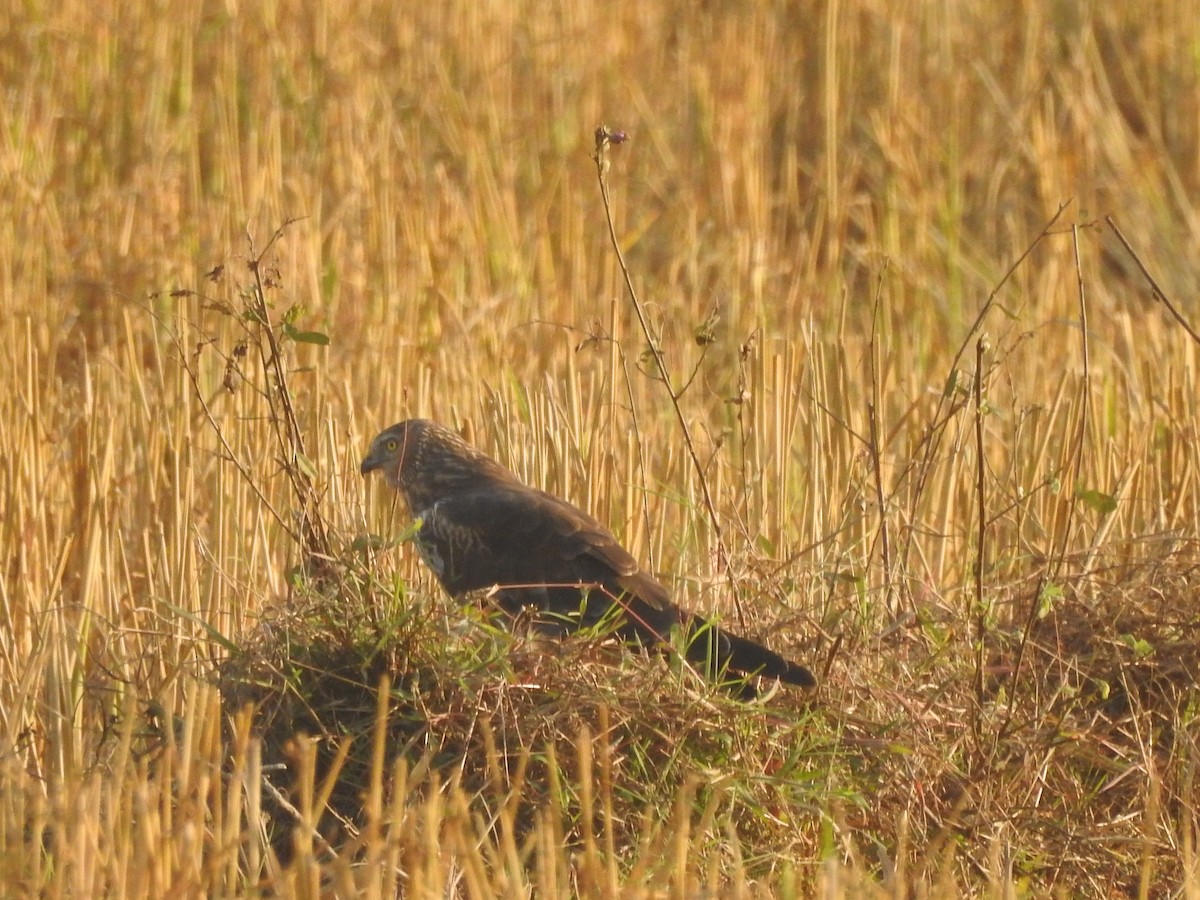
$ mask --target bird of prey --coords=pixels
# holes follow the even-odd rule
[[[671,603],[667,590],[641,567],[609,531],[588,514],[561,499],[522,483],[517,476],[446,428],[429,420],[413,419],[388,427],[375,438],[359,469],[364,476],[380,470],[389,484],[401,493],[419,526],[414,539],[421,557],[450,596],[460,599],[469,592],[488,589],[502,610],[513,617],[531,608],[539,630],[562,633],[608,621],[624,641],[651,646],[669,646],[673,629],[681,632],[685,657],[708,678],[720,682],[752,675],[773,678],[805,688],[817,683],[809,668],[789,661],[757,643],[735,635]]]

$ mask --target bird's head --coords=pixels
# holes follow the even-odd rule
[[[387,482],[403,493],[411,508],[422,509],[453,492],[470,488],[484,481],[514,481],[516,476],[468,444],[455,432],[434,422],[421,419],[411,419],[389,427],[376,436],[360,467],[361,474],[366,476],[377,470],[382,472]]]
[[[396,424],[384,430],[373,439],[368,453],[360,465],[360,473],[365,477],[376,471],[380,471],[387,482],[397,489],[403,489],[405,471],[419,456],[419,448],[426,423],[421,420],[408,420]]]

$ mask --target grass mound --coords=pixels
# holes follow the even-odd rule
[[[479,605],[448,611],[444,599],[409,592],[402,582],[384,583],[358,561],[335,579],[327,571],[318,584],[298,580],[286,606],[267,618],[220,669],[220,687],[227,711],[253,707],[253,731],[261,739],[272,845],[282,861],[292,860],[298,844],[318,859],[362,852],[365,835],[381,826],[372,820],[372,797],[391,796],[397,789],[425,794],[451,787],[464,793],[484,833],[507,829],[525,854],[534,853],[536,825],[554,823],[556,852],[579,850],[602,834],[609,852],[647,840],[646,826],[687,792],[706,810],[707,830],[718,811],[741,836],[744,850],[756,856],[776,853],[814,835],[828,752],[798,694],[780,693],[748,705],[660,657],[634,652],[600,635],[561,639],[508,631]],[[625,872],[648,859],[632,856],[612,863]],[[393,782],[395,764],[403,766],[403,787]]]

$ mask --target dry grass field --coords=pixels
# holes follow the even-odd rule
[[[1200,897],[1197,784],[1200,728],[1200,306],[1200,4],[1164,3],[572,2],[322,3],[304,0],[101,3],[30,0],[0,10],[0,893],[4,896]],[[596,633],[556,641],[497,626],[484,600],[461,608],[443,596],[407,541],[408,511],[357,467],[376,431],[412,415],[446,422],[532,483],[590,510],[690,608],[709,613],[819,672],[815,693],[782,687],[749,704],[712,689],[676,659],[625,650]],[[599,125],[629,136],[596,154]]]

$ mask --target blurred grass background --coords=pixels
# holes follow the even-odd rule
[[[213,663],[286,597],[296,554],[269,508],[291,509],[254,383],[263,373],[236,355],[247,260],[294,218],[265,257],[279,312],[332,341],[291,347],[295,396],[325,510],[341,543],[405,526],[389,495],[361,486],[356,465],[376,430],[415,414],[450,422],[529,481],[593,511],[691,607],[746,619],[750,631],[825,670],[817,735],[829,740],[828,803],[782,810],[753,837],[719,821],[697,835],[660,809],[673,850],[665,872],[644,864],[646,847],[590,848],[582,882],[570,856],[531,850],[488,858],[489,828],[421,794],[429,823],[445,815],[448,851],[397,827],[379,846],[406,856],[409,891],[521,892],[523,883],[684,893],[701,883],[755,893],[958,891],[1193,892],[1197,528],[1197,346],[1167,313],[1103,219],[1110,214],[1176,307],[1194,321],[1200,161],[1200,11],[1195,4],[895,4],[855,2],[355,4],[351,10],[310,2],[105,5],[26,2],[0,12],[0,544],[3,548],[0,708],[5,870],[13,884],[65,893],[250,892],[260,876],[252,817],[230,814],[239,785],[220,779],[222,706],[204,685]],[[653,380],[611,248],[591,152],[601,122],[632,137],[609,153],[617,234],[676,384],[694,436],[722,525],[718,542],[662,384]],[[115,724],[148,697],[191,723],[178,765],[214,765],[203,784],[109,748]],[[441,601],[406,547],[377,559],[432,605]],[[784,732],[807,714],[797,698],[775,699]],[[995,290],[979,361],[971,325]],[[749,724],[748,745],[766,752],[779,732]],[[129,798],[131,783],[159,798],[157,818]],[[55,841],[36,841],[40,821],[59,822]],[[730,764],[734,785],[763,773]]]

